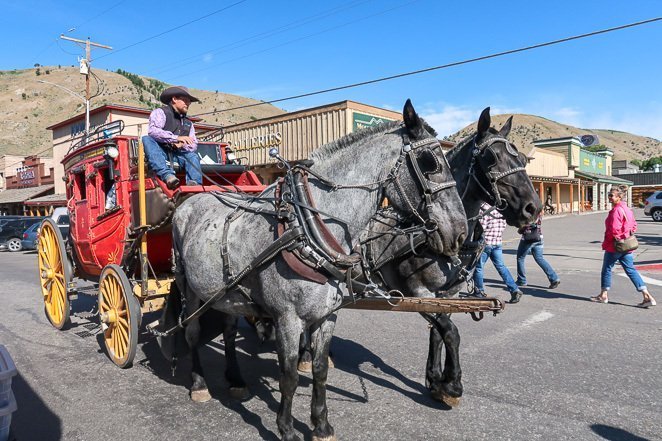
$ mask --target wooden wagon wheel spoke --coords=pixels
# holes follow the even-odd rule
[[[108,356],[115,364],[122,368],[130,366],[133,360],[137,346],[138,330],[140,319],[140,305],[133,293],[132,285],[119,265],[112,264],[103,269],[100,280],[98,299],[99,304],[100,318],[106,327],[103,338]]]

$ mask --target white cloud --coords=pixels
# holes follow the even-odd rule
[[[422,117],[438,132],[438,136],[442,137],[450,135],[454,133],[475,121],[478,117],[480,113],[467,107],[461,107],[449,105],[444,105],[440,108],[435,109],[435,105],[425,105],[419,112]]]

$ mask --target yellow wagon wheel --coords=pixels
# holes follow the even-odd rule
[[[104,268],[100,277],[98,298],[99,308],[99,315],[103,331],[103,338],[108,356],[120,368],[131,367],[137,346],[139,326],[141,319],[141,312],[138,300],[134,297],[131,284],[124,272],[118,265],[113,264]]]
[[[45,306],[45,312],[48,319],[55,328],[62,329],[70,322],[70,305],[67,293],[67,287],[72,277],[71,267],[66,254],[63,237],[60,230],[52,219],[48,218],[41,223],[38,239],[38,259],[40,283]]]

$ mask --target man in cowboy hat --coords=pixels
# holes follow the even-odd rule
[[[142,138],[144,148],[150,169],[154,171],[159,178],[164,181],[169,189],[175,189],[179,184],[179,180],[175,175],[173,168],[166,163],[168,159],[172,162],[176,162],[186,170],[186,185],[202,185],[202,177],[199,157],[197,153],[197,140],[192,122],[186,115],[191,102],[199,102],[199,100],[190,94],[187,88],[183,86],[174,86],[166,89],[160,94],[160,101],[165,105],[152,111],[149,118],[148,135]]]

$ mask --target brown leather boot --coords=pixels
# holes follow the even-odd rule
[[[169,189],[173,190],[178,187],[180,182],[178,178],[174,175],[169,175],[165,180],[166,185]]]

